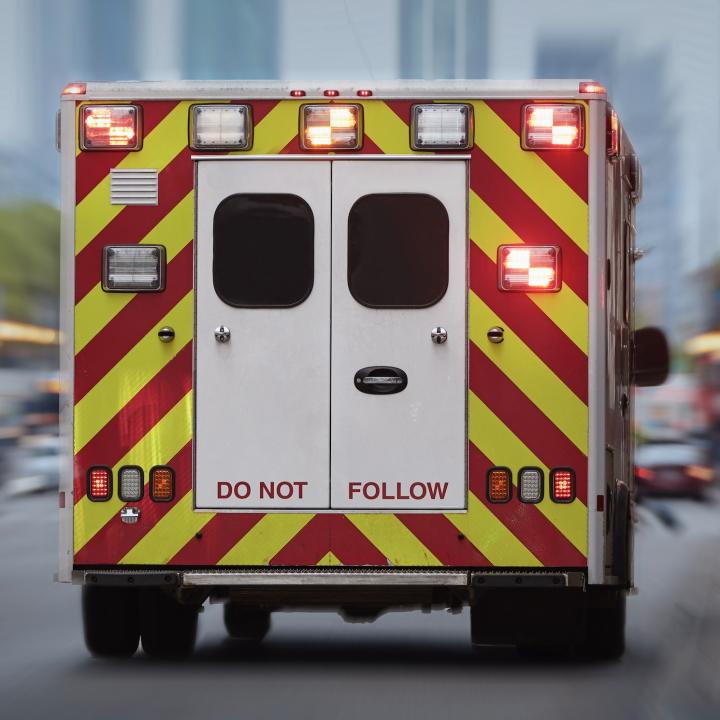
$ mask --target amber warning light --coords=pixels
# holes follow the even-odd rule
[[[302,140],[304,149],[343,149],[347,150],[358,149],[361,143],[359,127],[360,106],[356,105],[306,105],[303,109],[303,129]]]
[[[560,290],[562,281],[560,259],[560,248],[556,246],[502,245],[498,249],[498,285],[500,290],[512,292],[556,292]]]
[[[140,149],[139,114],[139,107],[132,105],[84,105],[81,111],[81,149],[86,150],[110,150],[114,149],[135,150]]]

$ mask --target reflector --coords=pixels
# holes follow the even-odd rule
[[[522,148],[532,150],[582,149],[584,145],[584,130],[583,107],[577,104],[531,104],[523,106]]]
[[[437,103],[417,105],[413,106],[411,114],[412,118],[411,145],[416,150],[444,149],[466,149],[472,146],[472,131],[471,124],[472,114],[470,105]]]
[[[495,503],[504,503],[509,501],[511,497],[512,479],[511,471],[508,468],[500,467],[488,469],[487,478],[487,493],[489,501]]]
[[[165,284],[165,247],[157,245],[139,245],[105,246],[103,250],[103,265],[102,288],[107,292],[155,292],[164,290]]]
[[[152,500],[156,502],[170,502],[174,497],[174,492],[175,478],[173,468],[162,466],[152,467],[150,474],[150,495]]]
[[[124,466],[119,470],[118,477],[118,492],[120,500],[127,502],[139,501],[143,495],[143,472],[141,468],[137,466]]]
[[[213,104],[209,105],[194,105],[191,109],[191,147],[195,149],[230,149],[241,150],[248,149],[251,144],[251,114],[249,105],[236,105]]]
[[[322,149],[327,148],[351,150],[360,148],[361,142],[360,123],[361,111],[360,105],[331,105],[305,105],[302,109],[302,144],[304,149]]]
[[[571,503],[575,498],[575,471],[569,468],[555,468],[550,471],[550,489],[551,499],[557,503]]]
[[[539,468],[526,467],[521,469],[518,476],[519,496],[520,502],[531,503],[537,503],[541,501],[543,497],[543,471]]]
[[[140,122],[139,123],[140,112],[138,107],[134,105],[84,105],[81,109],[81,122],[80,127],[81,133],[80,144],[82,150],[110,150],[114,149],[131,150],[139,150],[141,145]]]
[[[87,474],[87,495],[90,500],[96,502],[109,500],[112,494],[112,472],[110,468],[102,466],[93,466],[88,469]]]
[[[556,246],[512,245],[500,245],[498,249],[498,288],[504,291],[517,292],[556,292],[560,290],[562,283],[560,257],[560,248]]]

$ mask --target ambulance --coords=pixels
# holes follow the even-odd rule
[[[660,383],[667,370],[667,346],[659,330],[633,328],[634,211],[642,191],[639,161],[600,83],[581,80],[344,82],[76,82],[64,88],[57,122],[62,171],[62,434],[66,466],[59,487],[59,582],[81,584],[85,641],[93,655],[169,657],[187,656],[194,647],[199,612],[205,602],[222,603],[229,636],[256,643],[268,632],[272,613],[290,609],[330,610],[352,620],[372,620],[389,609],[469,609],[472,643],[616,657],[623,653],[625,596],[632,587],[632,385]]]

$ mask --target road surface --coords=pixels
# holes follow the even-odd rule
[[[503,649],[475,656],[469,648],[469,613],[389,613],[372,624],[347,624],[332,613],[286,613],[275,616],[271,633],[260,651],[250,651],[224,634],[220,606],[205,607],[197,650],[191,660],[177,664],[151,662],[139,652],[131,661],[101,661],[87,656],[82,639],[78,588],[51,582],[57,548],[53,495],[7,499],[0,507],[0,566],[2,570],[2,613],[0,621],[0,717],[29,719],[227,718],[288,720],[410,718],[564,718],[717,720],[720,716],[720,502],[658,501],[639,510],[636,560],[639,594],[629,599],[628,651],[620,663],[526,661]]]

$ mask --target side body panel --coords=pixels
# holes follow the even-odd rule
[[[78,153],[75,214],[74,563],[77,568],[99,566],[266,566],[351,565],[429,567],[586,567],[588,563],[588,254],[589,248],[588,153],[527,152],[520,147],[519,128],[522,100],[472,100],[476,136],[469,165],[468,414],[469,493],[467,511],[440,513],[219,513],[192,510],[194,235],[195,229],[193,164],[187,142],[188,100],[141,100],[146,132],[141,152]],[[123,502],[91,503],[85,495],[85,470],[96,463],[118,469],[123,465],[169,464],[176,469],[176,496],[170,503],[152,503],[147,494],[139,503],[141,521],[127,526],[118,519]],[[104,244],[140,242],[165,245],[168,259],[167,289],[161,294],[107,294],[100,289],[100,255]],[[540,295],[501,293],[497,288],[497,245],[522,242],[559,245],[563,257],[563,287],[559,293]],[[361,154],[409,155],[410,100],[363,100],[365,137]],[[252,155],[301,154],[297,133],[299,101],[247,100],[253,107],[255,129]],[[539,467],[545,474],[546,496],[537,506],[518,502],[516,488],[509,503],[498,505],[486,500],[486,472],[493,464],[511,467],[514,481],[521,466]],[[156,207],[109,205],[109,171],[117,166],[159,169],[159,203]],[[577,474],[577,499],[566,506],[551,502],[547,488],[550,467],[573,467]],[[506,328],[502,345],[489,343],[486,331],[496,324]],[[157,331],[167,324],[177,331],[173,343],[158,343]]]

